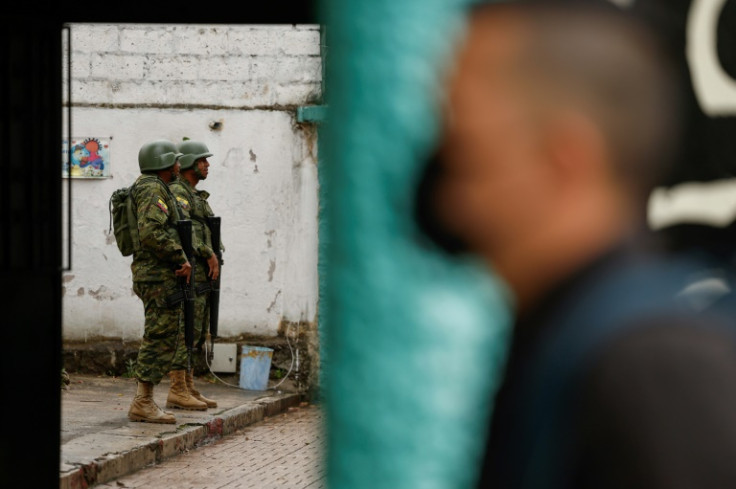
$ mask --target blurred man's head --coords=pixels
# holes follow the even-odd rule
[[[483,255],[510,284],[523,303],[579,265],[608,248],[645,223],[647,197],[670,160],[677,127],[677,88],[671,71],[656,42],[643,27],[614,9],[558,2],[520,2],[480,5],[471,12],[467,35],[459,51],[447,89],[445,122],[439,160],[441,165],[431,205],[436,222],[472,252]]]

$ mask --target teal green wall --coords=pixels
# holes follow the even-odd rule
[[[443,0],[321,0],[320,9],[328,34],[329,59],[326,65],[327,120],[320,129],[320,177],[322,198],[320,267],[323,292],[319,309],[324,351],[322,396],[327,414],[327,486],[340,489],[440,488],[445,489],[473,487],[487,419],[491,409],[490,395],[497,384],[506,349],[510,312],[502,286],[477,263],[453,261],[417,243],[412,215],[413,193],[422,165],[436,137],[438,128],[436,96],[443,67],[463,28],[463,8],[470,2]]]

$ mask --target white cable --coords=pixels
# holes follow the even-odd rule
[[[287,379],[291,372],[293,368],[294,364],[294,351],[289,340],[288,329],[285,335],[287,343],[289,347],[291,356],[291,363],[288,371],[281,381],[272,387],[265,390],[270,391],[275,390]],[[208,345],[206,340],[204,344],[205,350],[205,360],[208,367],[209,372],[217,379],[224,384],[232,387],[241,388],[239,385],[235,385],[227,382],[222,379],[213,372],[209,360]]]
[[[289,369],[287,373],[281,380],[279,383],[272,387],[274,390],[278,388],[288,377],[292,370],[294,363],[294,352],[290,343],[289,338],[288,329],[285,335],[286,339],[286,340],[290,350],[291,356],[291,363]]]

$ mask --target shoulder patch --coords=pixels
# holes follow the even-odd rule
[[[159,208],[167,214],[168,214],[168,207],[165,202],[161,199],[159,198],[156,204]]]
[[[176,199],[180,204],[183,209],[187,209],[189,208],[189,204],[188,200],[182,197],[178,196],[176,196]]]

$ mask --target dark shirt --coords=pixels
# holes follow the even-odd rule
[[[556,391],[553,385],[539,383],[539,358],[545,354],[564,362],[566,353],[563,338],[569,339],[589,326],[572,322],[571,317],[586,304],[586,292],[616,272],[647,266],[652,257],[623,247],[606,254],[562,283],[533,310],[516,321],[504,378],[495,398],[479,487],[497,489],[535,488],[625,489],[677,489],[736,488],[736,348],[734,316],[714,311],[683,313],[679,308],[629,316],[588,352]],[[601,316],[616,310],[627,297],[647,296],[651,284],[635,282],[624,295],[611,294]],[[556,397],[538,392],[550,388]],[[559,380],[552,371],[549,376],[553,384]]]

